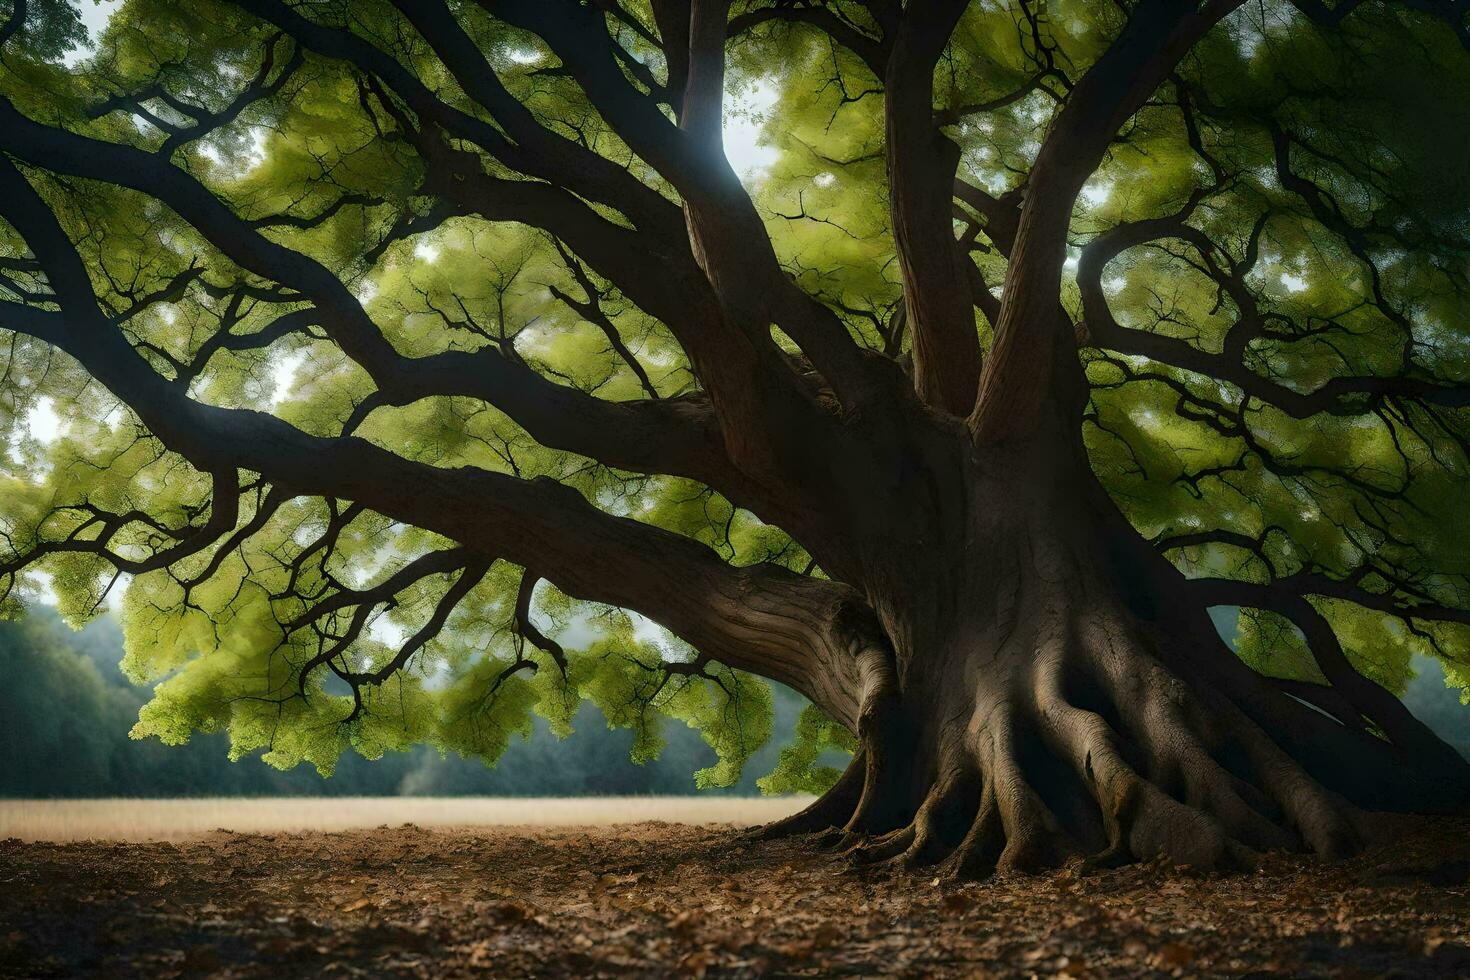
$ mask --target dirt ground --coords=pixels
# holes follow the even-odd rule
[[[1470,977],[1470,825],[1446,821],[1420,826],[1413,837],[1338,866],[1273,855],[1254,874],[1197,877],[1145,865],[1088,874],[1075,867],[1046,876],[952,886],[926,875],[852,870],[838,856],[813,852],[802,842],[752,843],[735,828],[650,822],[598,828],[425,829],[410,825],[361,831],[248,834],[221,832],[183,843],[0,843],[0,977],[621,976],[1331,977]]]

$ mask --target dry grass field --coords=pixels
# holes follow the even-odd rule
[[[806,805],[809,797],[741,798],[707,797],[454,798],[404,797],[39,800],[0,800],[0,840],[67,842],[91,840],[122,841],[185,841],[220,829],[240,833],[328,832],[408,824],[428,828],[488,826],[605,826],[654,820],[690,824],[723,823],[745,826],[773,821]]]

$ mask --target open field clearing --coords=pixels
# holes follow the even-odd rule
[[[0,839],[17,838],[23,841],[183,841],[221,829],[237,833],[324,832],[412,824],[421,827],[530,826],[597,826],[655,820],[690,824],[723,823],[745,826],[772,821],[802,808],[809,797],[575,797],[571,798],[389,797],[206,799],[0,800]]]
[[[419,827],[262,835],[218,832],[186,842],[0,843],[0,977],[576,977],[704,977],[795,976],[1161,978],[1165,977],[1410,978],[1470,976],[1470,835],[1463,820],[1421,826],[1417,836],[1337,865],[1271,854],[1254,874],[1192,876],[1146,864],[1089,873],[1078,865],[1047,875],[957,885],[936,881],[931,871],[860,870],[802,840],[756,843],[729,827],[649,823],[604,827],[437,829]]]

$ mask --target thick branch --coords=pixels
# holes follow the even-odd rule
[[[718,0],[690,7],[688,78],[678,126],[665,119],[655,103],[627,83],[598,12],[565,2],[547,3],[536,0],[481,0],[481,5],[497,17],[537,34],[554,50],[593,105],[629,146],[673,184],[682,197],[695,257],[725,312],[729,328],[745,337],[764,372],[780,362],[768,330],[773,322],[798,343],[844,404],[855,407],[871,397],[879,369],[852,340],[841,322],[829,309],[792,283],[781,268],[760,217],[724,154],[719,139],[724,66],[724,33],[714,29],[728,5]],[[747,399],[737,409],[748,421],[764,399]]]
[[[413,4],[419,25],[468,94],[493,114],[500,128],[443,102],[394,57],[351,31],[322,26],[302,16],[296,8],[278,0],[234,0],[237,6],[273,24],[308,49],[326,57],[344,60],[382,79],[418,117],[475,144],[515,171],[571,188],[584,197],[619,209],[641,229],[670,237],[678,236],[681,226],[679,210],[616,163],[542,127],[533,115],[505,89],[473,44],[466,48],[459,30],[440,3]]]
[[[547,479],[529,481],[472,468],[442,469],[406,459],[358,438],[315,438],[266,413],[199,405],[159,375],[119,336],[98,307],[82,261],[41,198],[8,161],[0,161],[0,211],[27,241],[57,292],[62,314],[40,314],[37,335],[72,355],[97,380],[130,406],[157,439],[204,472],[251,470],[297,494],[356,501],[383,515],[448,537],[478,555],[496,555],[542,574],[570,596],[632,609],[652,618],[718,661],[793,685],[838,718],[855,726],[861,686],[856,677],[855,652],[876,642],[872,617],[854,590],[766,564],[732,569],[706,546],[679,535],[600,511],[575,490]],[[24,330],[28,319],[9,324]]]
[[[1073,89],[1046,136],[1030,174],[1013,247],[995,343],[987,361],[971,425],[978,441],[993,442],[1025,436],[1040,426],[1047,405],[1063,393],[1056,390],[1062,378],[1079,373],[1070,350],[1073,340],[1065,331],[1066,321],[1057,318],[1067,233],[1075,200],[1087,178],[1095,171],[1118,129],[1147,99],[1189,49],[1217,21],[1238,6],[1239,0],[1213,0],[1200,9],[1184,0],[1147,0],[1135,7],[1122,33]],[[1067,374],[1060,369],[1063,358],[1073,362]]]
[[[457,395],[482,399],[502,409],[544,445],[580,453],[621,469],[686,475],[738,493],[743,482],[727,463],[712,416],[698,412],[694,402],[607,402],[555,383],[487,347],[473,352],[453,351],[416,359],[399,356],[338,276],[309,257],[266,239],[196,180],[160,158],[135,148],[99,141],[36,123],[0,98],[0,144],[20,159],[62,173],[111,183],[156,197],[201,231],[233,261],[255,273],[296,289],[314,304],[317,321],[346,354],[363,366],[378,385],[381,404],[405,405],[430,396]]]
[[[912,338],[915,387],[922,401],[956,415],[967,415],[975,403],[981,368],[979,340],[972,305],[968,264],[953,236],[952,191],[961,150],[933,123],[933,79],[935,66],[966,4],[957,0],[924,0],[908,6],[885,69],[885,124],[892,228],[901,266],[908,327]]]
[[[1190,581],[1190,588],[1198,593],[1207,593],[1209,603],[1267,609],[1285,616],[1300,628],[1316,663],[1334,690],[1348,701],[1358,713],[1372,720],[1401,751],[1420,754],[1429,759],[1443,758],[1463,767],[1452,749],[1429,728],[1413,716],[1396,696],[1356,670],[1348,659],[1329,621],[1298,591],[1282,581],[1266,585],[1213,579]]]
[[[729,36],[738,37],[763,24],[781,22],[806,25],[817,30],[854,54],[870,69],[875,77],[882,79],[890,45],[885,39],[868,34],[855,24],[842,18],[837,12],[824,6],[797,4],[777,0],[769,6],[746,11],[730,20],[727,28]]]

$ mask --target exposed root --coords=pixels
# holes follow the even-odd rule
[[[967,759],[960,757],[952,760],[944,769],[939,781],[919,809],[912,825],[915,831],[908,847],[897,856],[906,867],[924,867],[942,861],[959,844],[967,819],[976,812],[983,784],[978,768],[969,764]]]
[[[855,846],[871,834],[902,822],[892,783],[896,774],[895,756],[908,746],[900,735],[902,724],[898,717],[897,681],[891,651],[877,647],[867,647],[856,656],[862,687],[858,724],[860,748],[836,784],[812,804],[792,816],[753,831],[752,837],[768,839],[805,834],[818,834],[817,846],[832,848]]]
[[[993,786],[1005,843],[996,861],[996,870],[1002,872],[1029,872],[1056,866],[1078,850],[1077,845],[1061,827],[1056,815],[1034,786],[1020,760],[1021,747],[1012,710],[1007,706],[995,709],[979,732],[978,744],[980,768]]]
[[[1339,859],[1353,855],[1362,849],[1365,822],[1359,812],[1313,779],[1262,731],[1243,718],[1243,730],[1239,736],[1266,791],[1272,795],[1284,810],[1287,823],[1303,840],[1310,850],[1326,858]]]
[[[945,754],[938,777],[909,824],[876,838],[857,842],[849,853],[855,863],[863,864],[890,861],[909,869],[928,866],[944,860],[959,844],[968,819],[976,810],[983,784],[978,771],[968,753],[953,748]]]
[[[1102,666],[1102,680],[1130,731],[1147,745],[1155,771],[1179,775],[1186,804],[1215,818],[1229,839],[1261,849],[1290,847],[1300,843],[1325,858],[1345,857],[1361,849],[1357,810],[1326,789],[1227,698],[1192,690],[1146,653],[1115,623],[1094,640],[1091,661]],[[1226,770],[1216,758],[1226,747],[1236,748],[1246,764],[1250,783]],[[1116,655],[1119,650],[1131,651],[1130,657]]]
[[[979,807],[967,832],[946,863],[946,870],[951,878],[970,879],[982,878],[994,871],[1006,841],[1005,833],[993,782],[985,780]]]
[[[1260,851],[1303,848],[1330,859],[1351,854],[1361,846],[1360,813],[1325,788],[1234,704],[1214,691],[1193,689],[1164,667],[1125,626],[1100,614],[1084,630],[1059,630],[1043,638],[1030,661],[1006,683],[976,692],[969,723],[921,725],[908,721],[886,673],[865,700],[861,752],[833,790],[804,811],[766,830],[765,834],[826,832],[817,843],[843,851],[854,865],[909,869],[939,865],[945,875],[965,878],[1045,869],[1079,857],[1093,867],[1153,858],[1200,870],[1252,868]]]
[[[859,657],[859,670],[864,682],[858,727],[864,771],[862,791],[844,828],[850,835],[865,835],[885,832],[904,821],[901,771],[910,760],[912,747],[910,733],[901,712],[896,673],[891,653],[874,648],[866,651]]]
[[[768,840],[800,835],[820,833],[845,824],[853,813],[862,794],[866,779],[867,767],[864,754],[860,749],[839,779],[828,791],[804,809],[786,818],[754,829],[748,835],[755,840]]]
[[[1173,697],[1183,696],[1181,691],[1169,691],[1171,697],[1144,697],[1142,735],[1146,760],[1155,778],[1146,778],[1125,758],[1119,733],[1098,713],[1069,703],[1064,692],[1066,657],[1060,654],[1041,660],[1036,677],[1038,720],[1047,738],[1087,784],[1098,805],[1108,844],[1094,859],[1110,860],[1123,853],[1142,859],[1161,857],[1180,865],[1205,868],[1250,866],[1250,849],[1287,848],[1294,843],[1290,835],[1242,799],[1236,787],[1241,782],[1216,761],[1194,733],[1178,718]],[[1180,800],[1160,789],[1164,784],[1180,787]]]

